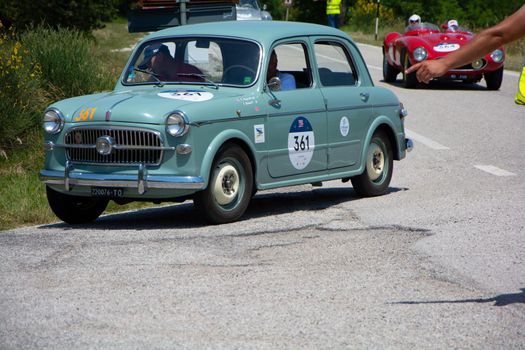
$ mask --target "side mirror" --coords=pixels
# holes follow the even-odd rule
[[[268,83],[267,84],[267,85],[271,92],[272,91],[280,91],[281,89],[281,82],[280,78],[276,77],[272,77]]]

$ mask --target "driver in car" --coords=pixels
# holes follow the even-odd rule
[[[406,32],[414,30],[421,24],[421,18],[419,15],[415,14],[414,14],[410,16],[408,20],[408,25],[405,30]]]
[[[294,76],[292,74],[280,72],[277,68],[278,62],[276,51],[272,51],[270,58],[267,74],[267,82],[269,82],[272,77],[278,77],[281,81],[281,91],[288,90],[296,89],[296,84]]]
[[[182,62],[178,62],[171,54],[168,47],[163,44],[158,44],[147,47],[144,52],[144,57],[141,63],[137,67],[142,70],[152,71],[159,80],[164,81],[201,81],[204,79],[196,75],[204,75],[196,66]]]

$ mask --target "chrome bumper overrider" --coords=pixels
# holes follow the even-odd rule
[[[146,192],[148,188],[167,189],[201,189],[205,186],[202,178],[197,176],[168,176],[148,175],[145,165],[139,165],[137,175],[112,175],[75,172],[71,163],[67,162],[64,172],[45,170],[40,170],[40,179],[45,183],[51,185],[64,185],[65,191],[70,191],[72,186],[88,186],[111,187],[136,188],[138,193],[142,195]]]

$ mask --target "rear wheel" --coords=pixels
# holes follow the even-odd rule
[[[385,82],[395,82],[399,71],[394,67],[389,64],[385,53],[383,53],[383,77]]]
[[[69,195],[54,190],[49,187],[46,187],[47,197],[49,205],[56,216],[63,221],[70,224],[80,224],[94,221],[103,213],[106,208],[109,201],[108,199],[104,199]]]
[[[241,147],[233,144],[225,144],[218,153],[215,159],[211,170],[209,183],[206,189],[195,194],[194,199],[194,204],[207,221],[214,224],[218,224],[236,221],[243,215],[249,204],[253,191],[253,173],[250,161],[248,157]]]
[[[353,187],[357,194],[364,197],[377,196],[385,193],[390,183],[393,170],[393,153],[391,144],[389,139],[385,132],[379,130],[375,132],[369,144],[365,159],[366,163],[364,172],[360,175],[351,178]]]
[[[497,90],[501,87],[503,76],[503,72],[504,68],[502,67],[497,70],[490,72],[485,73],[484,76],[487,85],[487,89],[490,90]]]
[[[403,86],[406,88],[412,88],[416,87],[418,82],[416,76],[416,72],[413,72],[409,74],[406,73],[406,70],[411,66],[408,53],[406,51],[403,51],[403,72],[402,70],[403,78]]]

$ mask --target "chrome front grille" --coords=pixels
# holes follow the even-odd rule
[[[111,127],[84,127],[80,128],[72,128],[65,136],[65,141],[66,155],[69,160],[75,163],[119,165],[132,165],[137,164],[152,165],[156,165],[160,164],[163,153],[163,144],[160,133],[151,130]],[[96,141],[103,136],[110,137],[115,142],[112,151],[107,155],[103,155],[98,152],[96,148]]]

